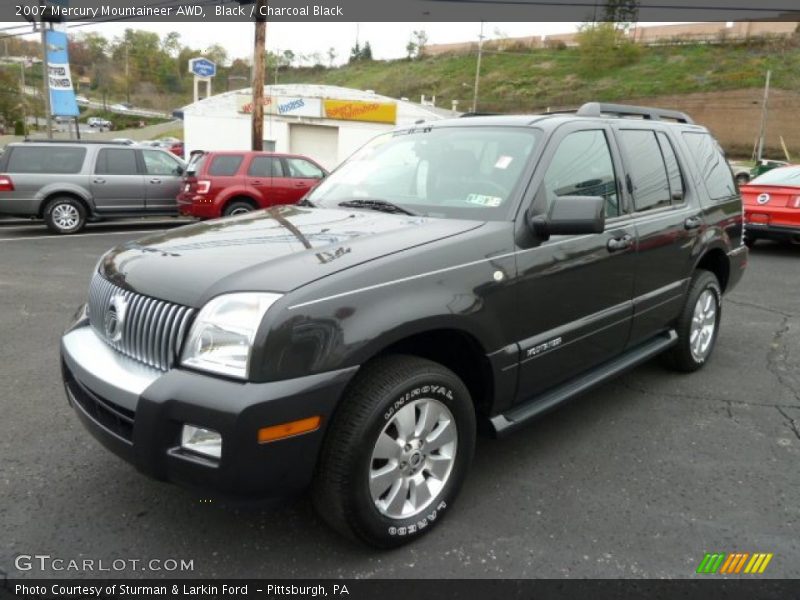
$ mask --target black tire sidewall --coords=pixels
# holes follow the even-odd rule
[[[705,365],[713,354],[719,332],[722,315],[722,291],[716,276],[707,271],[698,271],[693,280],[690,287],[690,292],[687,298],[687,303],[681,316],[681,321],[679,325],[679,343],[680,359],[688,370],[696,370]],[[716,304],[716,320],[709,352],[699,362],[692,353],[690,346],[690,338],[693,313],[698,300],[705,290],[712,290]]]
[[[238,208],[247,208],[247,212],[252,212],[256,210],[256,209],[251,203],[243,201],[234,201],[225,207],[224,211],[223,216],[227,217],[234,216],[241,216],[241,214],[247,214],[245,213],[241,213],[238,215],[233,215],[232,212]]]
[[[86,220],[86,211],[81,202],[73,198],[63,197],[57,197],[48,202],[44,211],[44,219],[47,226],[53,232],[63,235],[67,235],[79,232],[84,227]],[[57,226],[53,220],[52,214],[56,206],[67,204],[76,208],[79,218],[77,225],[71,229],[63,229]]]
[[[421,373],[394,389],[376,403],[375,408],[366,425],[360,446],[357,451],[351,469],[348,510],[352,524],[359,535],[374,545],[385,547],[399,546],[425,533],[438,523],[451,506],[465,478],[474,453],[475,437],[475,417],[469,393],[463,383],[456,377],[444,371],[438,374]],[[404,520],[387,518],[380,513],[371,498],[368,475],[374,444],[388,421],[393,417],[396,412],[412,401],[427,397],[438,400],[450,410],[455,420],[458,438],[455,464],[446,485],[437,498],[420,514]]]

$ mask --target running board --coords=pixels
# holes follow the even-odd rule
[[[643,363],[677,343],[678,336],[674,330],[669,330],[607,362],[586,372],[582,375],[523,403],[502,414],[492,417],[491,423],[495,433],[498,437],[509,433],[528,421],[537,417],[564,402],[593,388],[594,387]]]

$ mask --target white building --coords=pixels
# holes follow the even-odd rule
[[[371,92],[333,86],[298,84],[265,86],[264,150],[307,155],[331,170],[375,135],[399,126],[434,120],[456,115],[450,111],[383,96]],[[199,101],[184,108],[184,135],[187,153],[193,150],[246,150],[251,147],[252,92],[249,88],[220,94]]]

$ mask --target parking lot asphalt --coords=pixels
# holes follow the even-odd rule
[[[676,375],[653,361],[548,415],[510,437],[499,440],[480,438],[473,468],[458,502],[435,532],[412,545],[389,552],[375,551],[339,538],[317,519],[306,496],[271,505],[226,504],[169,484],[148,479],[101,447],[82,427],[66,402],[59,375],[58,348],[60,333],[86,294],[92,267],[105,249],[171,223],[147,222],[91,226],[83,236],[53,237],[39,225],[7,223],[0,228],[0,570],[10,577],[72,576],[195,577],[393,577],[691,577],[706,552],[774,552],[765,577],[800,577],[800,248],[761,242],[754,250],[743,282],[725,299],[722,325],[715,354],[706,368],[692,375]],[[95,573],[14,568],[15,556],[41,554],[68,560],[181,559],[193,561],[193,572],[123,570]]]

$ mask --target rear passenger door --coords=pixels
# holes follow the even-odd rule
[[[626,185],[633,199],[633,217],[639,242],[634,293],[634,319],[630,343],[635,344],[665,329],[677,316],[682,307],[696,246],[704,225],[699,200],[685,183],[686,169],[676,150],[676,141],[670,128],[658,128],[618,123],[615,128],[623,153],[626,172]]]
[[[284,160],[290,183],[288,187],[288,203],[295,203],[299,200],[326,175],[320,167],[309,161],[301,158],[291,157],[286,157]]]
[[[141,153],[145,175],[146,207],[147,211],[167,212],[175,212],[177,208],[176,198],[180,190],[182,179],[182,164],[172,155],[166,151],[145,149],[137,151]]]
[[[278,157],[262,155],[255,155],[251,160],[247,173],[247,185],[258,192],[260,207],[264,208],[278,204],[287,203],[288,194],[281,186],[276,185],[276,181],[280,181],[284,177],[282,160]]]
[[[97,154],[94,172],[90,181],[90,186],[98,212],[124,212],[145,210],[145,200],[144,177],[140,170],[136,154],[137,150],[129,148],[101,148]]]

